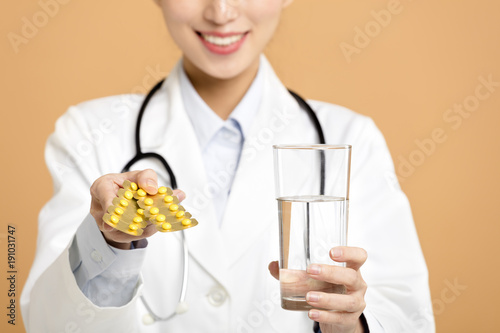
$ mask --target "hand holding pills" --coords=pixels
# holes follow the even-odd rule
[[[164,187],[157,187],[156,174],[153,170],[149,170],[133,171],[120,174],[109,174],[101,177],[95,181],[91,188],[92,200],[91,213],[108,244],[121,249],[129,249],[132,241],[149,237],[158,231],[163,232],[170,232],[187,229],[199,223],[179,204],[185,197],[184,192]]]

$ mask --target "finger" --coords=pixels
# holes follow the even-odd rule
[[[359,319],[360,313],[354,313],[338,311],[326,311],[314,309],[310,309],[308,314],[309,318],[320,323],[330,324],[336,326],[355,326]]]
[[[314,307],[319,308],[330,310],[342,311],[349,312],[356,312],[363,311],[366,305],[363,297],[358,294],[338,294],[318,292],[307,292],[306,297],[307,303]]]
[[[112,226],[106,223],[102,220],[101,220],[98,225],[99,229],[104,232],[108,232],[114,229]]]
[[[157,175],[155,171],[151,169],[145,169],[147,170],[135,171],[130,171],[119,175],[123,177],[121,177],[120,179],[122,184],[124,180],[129,180],[137,183],[140,187],[144,189],[150,194],[156,194],[158,185],[157,182]],[[151,176],[154,183],[155,188],[153,193],[147,190],[143,185],[149,181],[148,176]],[[173,190],[173,195],[177,196],[180,202],[186,198],[186,193],[179,189],[175,189],[177,190]]]
[[[345,262],[347,267],[352,269],[357,270],[366,262],[367,258],[367,253],[364,249],[356,247],[335,247],[330,250],[330,256],[334,261],[339,262]]]
[[[176,189],[178,190],[173,190],[173,195],[177,196],[177,197],[179,201],[180,202],[181,202],[186,198],[186,194],[182,190]]]
[[[116,181],[116,177],[119,175],[107,175],[100,178],[94,182],[90,189],[91,197],[92,195],[91,214],[95,217],[98,215],[103,215],[106,211],[108,207],[112,205],[112,201],[120,187]]]
[[[120,176],[117,174],[111,174],[109,175],[103,176],[94,182],[90,189],[91,194],[92,198],[98,200],[102,205],[105,197],[111,195],[111,200],[116,194],[121,185],[117,179]]]
[[[278,261],[272,261],[269,265],[268,267],[269,271],[274,278],[278,280],[279,280],[279,268]]]
[[[307,267],[307,272],[312,279],[323,281],[328,282],[328,283],[345,285],[347,289],[352,291],[360,289],[364,286],[364,282],[361,278],[357,271],[350,268],[329,265],[323,264],[312,264]]]
[[[148,193],[152,195],[156,194],[158,190],[158,186],[157,175],[155,171],[151,169],[146,169],[133,174],[131,174],[129,180],[136,182],[140,188],[144,189]]]

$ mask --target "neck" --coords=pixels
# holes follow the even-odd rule
[[[259,58],[251,65],[241,73],[233,78],[225,79],[215,78],[205,73],[199,69],[184,56],[183,67],[188,77],[196,91],[205,102],[221,119],[226,120],[241,100],[251,85],[257,73],[259,64]]]

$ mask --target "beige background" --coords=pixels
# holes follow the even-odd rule
[[[397,167],[402,167],[402,159],[414,161],[414,170],[399,170],[401,184],[411,201],[419,234],[430,272],[430,281],[438,332],[491,332],[498,329],[499,270],[496,257],[499,253],[500,214],[497,208],[500,191],[500,129],[500,86],[482,99],[460,124],[447,122],[443,118],[454,104],[473,103],[479,77],[492,76],[493,81],[500,82],[500,2],[488,0],[401,0],[395,12],[392,0],[365,1],[297,0],[285,13],[279,31],[266,52],[285,84],[307,97],[336,103],[373,117],[385,135]],[[17,296],[26,278],[35,251],[37,213],[51,195],[51,182],[43,160],[44,141],[53,130],[55,120],[71,105],[86,100],[108,95],[141,91],[153,84],[150,76],[165,75],[180,55],[168,36],[159,12],[150,1],[114,0],[105,1],[59,0],[64,3],[48,20],[37,0],[2,1],[0,24],[2,67],[0,89],[3,103],[1,136],[3,205],[0,226],[0,327],[6,327],[7,287],[6,283],[7,223],[16,225],[17,253]],[[436,127],[447,140],[435,144],[434,151],[425,156],[414,140],[427,141]],[[390,22],[383,27],[377,24],[372,13],[389,7],[393,9]],[[35,19],[38,31],[24,31],[26,38],[16,49],[9,40],[15,34],[23,37],[23,26]],[[341,51],[342,42],[359,48],[348,58]],[[355,39],[357,29],[371,29],[369,40]],[[23,332],[19,311],[16,328],[8,326],[8,332]],[[453,293],[449,286],[455,282],[467,288]]]

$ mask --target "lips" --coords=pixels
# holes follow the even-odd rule
[[[241,46],[244,42],[249,32],[236,32],[226,33],[214,32],[196,31],[196,33],[202,42],[207,48],[211,52],[224,55],[232,53],[237,51]]]

